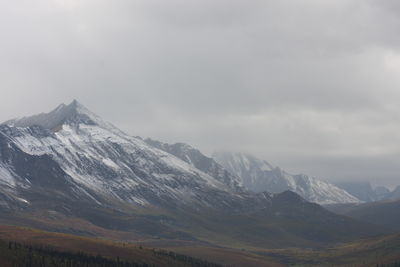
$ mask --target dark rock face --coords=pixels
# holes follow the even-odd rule
[[[374,192],[375,198],[376,200],[380,200],[384,199],[389,195],[391,191],[387,188],[383,186],[378,186],[374,188]]]
[[[8,207],[8,209],[29,209],[33,206],[35,208],[50,208],[58,205],[65,206],[72,206],[77,203],[84,202],[91,202],[91,198],[86,195],[80,193],[80,188],[73,180],[50,155],[45,154],[41,155],[31,155],[21,150],[17,145],[13,143],[11,138],[7,137],[4,132],[10,133],[10,129],[5,126],[0,126],[0,167],[9,169],[9,173],[12,175],[13,183],[7,186],[3,184],[0,188],[0,202],[5,203],[4,207]],[[39,131],[39,135],[36,126],[29,130],[34,136],[48,136],[46,130]],[[14,135],[17,132],[13,131]]]

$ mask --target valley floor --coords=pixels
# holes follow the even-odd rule
[[[26,265],[13,265],[13,260],[15,256],[10,248],[14,243],[27,246],[28,251],[30,246],[37,248],[46,248],[51,251],[45,255],[54,255],[53,251],[67,253],[60,256],[75,257],[79,253],[84,253],[83,259],[87,259],[87,257],[101,255],[100,260],[117,260],[138,264],[133,266],[143,266],[147,264],[155,266],[220,266],[245,266],[249,267],[268,266],[378,266],[396,266],[395,264],[400,262],[400,235],[394,235],[348,243],[329,248],[309,249],[290,248],[286,249],[276,249],[242,250],[218,247],[192,241],[188,241],[157,239],[122,241],[114,241],[103,239],[77,236],[68,234],[54,233],[14,226],[1,225],[0,230],[0,260],[1,266],[28,266]],[[26,256],[26,251],[20,255]]]

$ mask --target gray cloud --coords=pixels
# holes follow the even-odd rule
[[[91,109],[133,135],[148,136],[171,142],[184,141],[193,144],[208,153],[215,149],[245,150],[295,172],[304,172],[335,180],[352,179],[369,179],[377,183],[394,185],[399,183],[399,132],[400,39],[398,32],[400,24],[400,5],[396,0],[301,0],[297,1],[225,0],[220,1],[176,0],[168,1],[146,0],[41,0],[37,1],[17,0],[0,3],[0,84],[2,99],[0,107],[0,120],[49,110],[58,104],[77,98]]]

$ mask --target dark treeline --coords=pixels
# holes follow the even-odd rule
[[[212,263],[202,260],[198,259],[188,256],[180,254],[174,252],[170,252],[161,250],[153,250],[153,254],[160,256],[164,256],[172,258],[175,260],[189,264],[189,266],[200,267],[223,267],[222,265],[214,263]]]
[[[12,262],[13,266],[18,267],[90,267],[131,267],[149,267],[152,266],[144,263],[122,261],[119,259],[111,259],[100,256],[93,256],[80,252],[76,253],[70,252],[64,252],[53,249],[49,247],[27,245],[14,242],[8,242],[8,248],[11,252]]]
[[[400,262],[394,262],[396,263],[388,264],[377,264],[377,266],[375,267],[400,267]]]
[[[94,256],[81,252],[77,253],[71,252],[64,252],[48,247],[27,245],[14,242],[8,242],[8,247],[0,250],[3,254],[7,249],[9,262],[14,267],[152,267],[156,265],[140,262],[128,261],[122,260],[118,258],[114,259],[107,258],[100,256]],[[164,258],[166,262],[170,263],[172,261],[179,262],[183,266],[208,267],[221,267],[221,265],[212,263],[191,257],[171,252],[155,250],[151,250],[155,257],[160,258]]]

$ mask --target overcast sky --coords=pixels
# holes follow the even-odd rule
[[[91,110],[130,134],[153,138],[169,142],[187,142],[210,155],[212,151],[224,149],[251,153],[291,172],[315,175],[332,181],[345,180],[364,180],[392,186],[400,183],[400,2],[395,0],[169,0],[0,0],[0,122],[11,118],[50,110],[61,103],[77,99]]]

